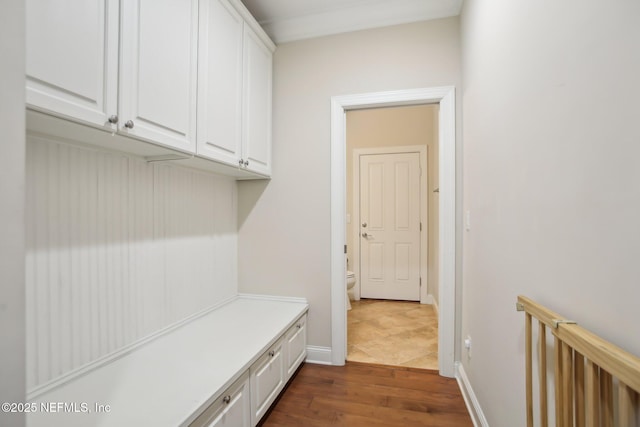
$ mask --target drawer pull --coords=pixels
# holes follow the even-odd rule
[[[300,329],[302,326],[299,322],[296,326],[297,329]]]
[[[267,354],[271,357],[274,357],[275,356],[275,352],[276,351],[272,350]]]
[[[223,403],[225,404],[229,404],[231,400],[231,396],[229,395],[228,395],[223,398]]]

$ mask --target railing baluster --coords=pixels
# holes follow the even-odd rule
[[[602,427],[613,427],[614,418],[613,403],[613,380],[611,375],[601,368],[600,373],[600,388],[602,408]]]
[[[618,427],[635,427],[636,414],[636,409],[635,405],[636,395],[633,390],[621,381],[618,383],[618,402],[619,418]]]
[[[532,360],[532,316],[528,312],[525,316],[525,349],[526,357],[525,355],[526,373],[526,409],[527,427],[533,427],[533,399]]]
[[[562,341],[557,337],[554,338],[554,382],[556,423],[556,427],[564,427],[564,409],[562,387],[563,382],[562,361]]]
[[[548,416],[547,393],[547,354],[546,331],[546,325],[541,321],[539,321],[539,331],[538,335],[539,341],[539,350],[540,354],[539,359],[539,380],[540,402],[540,427],[548,427]]]
[[[564,425],[568,427],[574,426],[573,425],[573,366],[572,349],[567,343],[563,342],[562,345],[562,359],[563,381],[562,386],[563,392],[564,414]]]
[[[599,367],[590,360],[587,360],[586,371],[586,409],[587,407],[586,424],[587,427],[598,427],[600,424],[600,416],[599,385]]]
[[[583,355],[575,351],[574,354],[574,371],[575,377],[574,381],[575,409],[575,427],[585,427],[585,388],[584,390],[585,379],[584,375],[585,363]]]

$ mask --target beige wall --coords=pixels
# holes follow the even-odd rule
[[[516,295],[525,294],[636,354],[640,354],[638,323],[640,236],[640,124],[639,118],[640,77],[640,2],[629,0],[606,2],[593,0],[561,2],[546,0],[531,2],[466,0],[462,24],[463,49],[464,209],[471,212],[471,230],[464,233],[464,273],[463,336],[470,335],[473,341],[472,359],[462,352],[463,364],[491,427],[523,425],[524,407],[523,314],[515,312]]]
[[[349,268],[358,274],[358,261],[354,255],[354,244],[358,244],[358,240],[354,240],[354,230],[359,230],[353,202],[354,191],[353,180],[354,164],[353,149],[401,146],[427,146],[428,156],[427,172],[425,176],[427,179],[428,214],[427,230],[429,239],[428,250],[428,277],[424,278],[428,288],[428,293],[437,298],[438,294],[437,281],[437,248],[437,194],[432,191],[437,188],[438,122],[439,106],[435,105],[427,105],[347,111],[346,130],[347,150],[346,154],[347,176],[347,212],[351,217],[351,222],[347,224],[347,237]]]
[[[330,101],[332,96],[359,93],[460,84],[459,63],[459,22],[457,18],[439,20],[389,27],[289,43],[279,46],[274,58],[273,176],[270,182],[244,182],[239,184],[239,286],[241,291],[306,297],[310,301],[309,345],[327,347],[331,346],[330,211]]]
[[[25,402],[25,353],[24,222],[24,192],[25,170],[24,75],[25,71],[24,42],[24,2],[17,0],[3,1],[0,17],[0,56],[2,63],[0,67],[0,143],[2,150],[0,163],[0,267],[0,402]],[[0,412],[0,425],[10,427],[24,426],[24,414]]]

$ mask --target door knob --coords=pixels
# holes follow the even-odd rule
[[[367,223],[365,221],[363,224],[362,222],[362,227],[365,228],[367,227]]]
[[[133,129],[134,125],[134,122],[132,120],[128,120],[125,124],[124,126],[129,129]]]
[[[108,118],[108,122],[112,124],[117,124],[118,122],[118,116],[116,115],[112,115]]]
[[[373,238],[373,235],[366,233],[368,232],[363,232],[362,235],[362,237],[366,238],[371,237]]]

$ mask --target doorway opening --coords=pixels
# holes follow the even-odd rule
[[[347,360],[352,361],[438,370],[438,347],[437,298],[437,191],[437,178],[438,104],[419,105],[346,111],[347,207],[347,287],[349,295],[347,321]]]
[[[439,168],[438,178],[439,188],[439,237],[438,320],[439,325],[438,340],[438,365],[441,376],[454,377],[454,340],[456,315],[455,294],[455,89],[451,87],[422,89],[340,96],[332,98],[331,135],[331,219],[332,309],[332,338],[331,363],[335,365],[344,365],[346,358],[346,328],[347,324],[346,307],[346,244],[347,240],[346,225],[346,112],[352,110],[386,107],[428,104],[439,104],[438,134]]]

